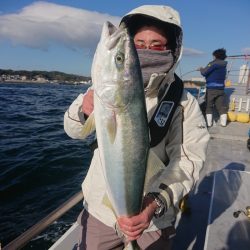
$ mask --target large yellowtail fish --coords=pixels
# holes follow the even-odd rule
[[[96,129],[97,138],[101,162],[107,186],[107,198],[104,197],[104,203],[110,207],[117,217],[124,216],[132,216],[139,213],[142,205],[143,191],[147,192],[148,187],[152,185],[152,181],[157,178],[164,183],[170,185],[177,182],[181,182],[187,179],[186,175],[178,168],[166,168],[164,164],[149,148],[149,132],[145,102],[144,89],[139,61],[134,44],[125,27],[121,27],[118,29],[108,21],[103,27],[101,38],[94,57],[92,67],[92,79],[94,91],[94,111],[84,124],[83,132],[83,136],[86,136]],[[135,240],[126,246],[126,249],[134,250],[139,248]]]
[[[110,23],[106,22],[103,27],[101,38],[94,57],[91,72],[94,91],[94,119],[101,162],[107,185],[107,195],[116,216],[132,216],[137,214],[141,211],[143,192],[149,148],[149,134],[143,83],[139,61],[132,38],[128,34],[127,29],[123,27],[118,29]],[[126,249],[139,249],[136,242],[130,242]]]

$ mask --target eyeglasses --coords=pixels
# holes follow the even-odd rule
[[[153,50],[162,51],[166,50],[166,45],[160,44],[155,44],[153,43],[149,45],[147,45],[144,43],[135,43],[136,50],[137,49],[148,49]]]

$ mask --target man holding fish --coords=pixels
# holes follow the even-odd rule
[[[188,194],[197,181],[205,159],[207,145],[209,137],[205,121],[195,98],[183,89],[183,83],[174,72],[182,52],[182,30],[178,12],[168,6],[146,5],[135,9],[123,17],[118,29],[108,22],[104,24],[102,35],[95,54],[91,71],[93,86],[84,94],[80,94],[65,113],[64,126],[66,133],[72,138],[83,139],[96,129],[98,147],[94,153],[90,167],[82,186],[84,197],[84,210],[78,221],[82,226],[82,232],[79,249],[95,250],[124,249],[171,249],[171,244],[175,231],[174,225],[180,202],[184,196]]]

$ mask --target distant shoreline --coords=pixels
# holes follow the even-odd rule
[[[6,80],[4,81],[0,81],[0,84],[11,83],[19,83],[26,84],[24,83],[31,84],[53,84],[57,85],[57,84],[74,85],[92,85],[88,83],[79,83],[63,82],[44,81],[40,81],[24,80],[26,81],[22,80]]]
[[[26,81],[22,80],[3,80],[5,81],[0,81],[0,83],[50,83],[46,81],[47,82],[43,81],[39,81],[25,80]]]

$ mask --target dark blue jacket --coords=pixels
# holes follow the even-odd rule
[[[215,59],[215,60],[209,63],[205,68],[201,68],[200,71],[202,75],[206,78],[206,85],[207,89],[224,89],[225,85],[226,71],[227,62],[223,60],[217,59]]]

